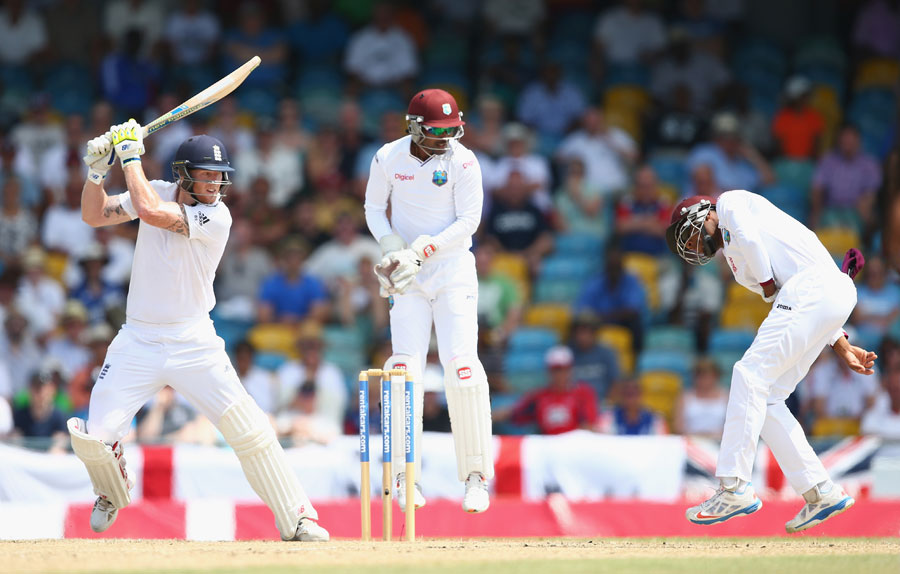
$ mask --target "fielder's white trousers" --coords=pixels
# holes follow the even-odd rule
[[[393,354],[416,354],[420,358],[419,373],[423,372],[431,335],[431,328],[434,323],[440,360],[446,371],[452,359],[461,356],[476,356],[478,335],[477,312],[478,284],[473,254],[468,250],[444,256],[440,259],[426,261],[413,284],[405,294],[393,296],[393,306],[390,311]]]
[[[828,478],[828,474],[811,447],[799,423],[783,402],[793,391],[835,332],[845,324],[856,303],[856,290],[851,279],[837,269],[812,268],[797,274],[782,286],[770,312],[762,324],[753,343],[734,368],[721,446],[716,473],[717,477],[736,477],[749,482],[759,437],[765,440],[792,487],[800,495]]]
[[[178,391],[200,412],[217,426],[226,409],[248,396],[225,351],[224,341],[216,334],[211,319],[205,318],[190,323],[167,325],[140,323],[130,320],[123,326],[110,345],[101,372],[91,393],[87,429],[89,434],[108,442],[115,442],[127,434],[134,416],[141,407],[167,385]]]

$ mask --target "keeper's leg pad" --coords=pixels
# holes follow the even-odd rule
[[[125,467],[126,463],[123,453],[123,449],[120,442],[109,445],[97,438],[86,433],[86,422],[82,419],[73,417],[67,420],[67,426],[71,439],[72,447],[75,454],[85,464],[96,495],[106,498],[118,509],[124,508],[129,505],[131,500],[130,493],[133,483],[128,478]]]
[[[445,368],[445,390],[457,459],[458,477],[460,481],[465,481],[471,472],[481,472],[487,480],[494,476],[491,414],[488,382],[484,368],[476,355],[465,355],[454,358]]]
[[[288,466],[284,452],[266,415],[252,399],[248,397],[228,408],[219,421],[218,428],[239,459],[248,482],[273,513],[281,537],[286,540],[294,537],[300,518],[307,517],[316,520],[318,516],[305,493],[297,477]]]
[[[396,369],[410,370],[413,376],[414,390],[414,419],[415,423],[414,448],[417,481],[421,480],[421,450],[423,426],[424,385],[422,379],[422,370],[421,361],[418,355],[395,354],[386,361],[383,370]],[[405,469],[405,377],[392,377],[391,384],[392,439],[391,444],[392,463],[391,470],[394,478]]]

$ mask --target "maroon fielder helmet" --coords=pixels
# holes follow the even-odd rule
[[[711,260],[716,250],[714,239],[705,230],[704,223],[710,211],[715,210],[716,200],[710,196],[696,195],[687,198],[678,203],[673,210],[666,234],[667,243],[670,250],[687,262],[694,265],[702,265]]]
[[[456,101],[452,95],[442,89],[426,89],[416,94],[410,102],[406,117],[408,133],[412,136],[414,143],[426,150],[438,154],[446,152],[449,148],[450,141],[459,139],[464,133],[464,123]],[[426,145],[425,138],[432,140],[446,140],[440,144]]]

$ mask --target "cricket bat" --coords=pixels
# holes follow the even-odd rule
[[[235,90],[261,62],[259,55],[254,57],[232,72],[162,116],[143,126],[143,137],[145,138],[170,124],[180,120],[220,100]]]

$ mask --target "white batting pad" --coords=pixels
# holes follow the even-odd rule
[[[415,422],[414,451],[416,463],[416,476],[421,477],[421,451],[423,424],[424,384],[423,386],[420,358],[416,355],[408,355],[398,354],[390,357],[384,365],[383,370],[396,369],[412,370],[414,389],[414,416]],[[391,445],[392,463],[392,475],[395,479],[399,473],[405,472],[405,416],[405,377],[392,377],[391,386],[392,441]]]
[[[274,514],[277,527],[283,539],[290,539],[295,535],[299,519],[303,517],[318,518],[297,477],[288,466],[284,452],[266,415],[249,396],[227,409],[219,421],[218,428],[239,459],[247,479],[251,486]]]
[[[493,478],[494,473],[492,443],[492,425],[488,382],[483,366],[477,356],[469,355],[455,358],[450,363],[450,368],[445,371],[445,390],[457,460],[458,475],[459,481],[465,481],[470,472],[481,472],[487,480]]]
[[[85,465],[94,488],[95,494],[106,498],[119,509],[127,507],[130,503],[130,481],[128,481],[121,444],[116,443],[112,447],[99,439],[87,434],[85,420],[73,417],[66,422],[70,434],[73,451]]]

